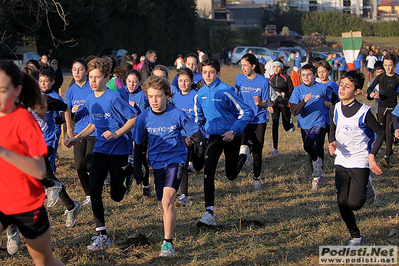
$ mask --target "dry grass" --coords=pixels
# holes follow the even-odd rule
[[[335,196],[333,158],[326,154],[325,167],[326,181],[318,192],[310,192],[312,178],[307,156],[303,150],[299,131],[287,132],[280,128],[280,155],[274,156],[268,153],[272,147],[270,124],[267,129],[264,151],[262,177],[263,186],[261,191],[253,191],[250,170],[247,166],[235,181],[228,181],[224,174],[224,161],[221,157],[216,179],[216,199],[215,214],[220,227],[213,229],[198,229],[195,224],[204,212],[203,185],[203,175],[191,175],[189,189],[192,206],[178,209],[175,238],[176,256],[172,258],[158,258],[163,235],[162,222],[162,212],[155,197],[143,198],[140,186],[134,186],[132,192],[120,203],[113,202],[109,196],[109,188],[105,188],[104,193],[106,220],[108,231],[113,239],[113,246],[106,250],[93,253],[85,249],[95,231],[91,209],[86,206],[79,215],[77,224],[73,228],[65,229],[62,203],[58,203],[49,213],[52,230],[52,238],[55,255],[69,265],[318,265],[318,245],[339,245],[348,240],[349,234],[339,214]],[[377,202],[356,212],[358,223],[367,245],[398,245],[398,235],[394,230],[398,230],[398,165],[396,161],[390,169],[384,169],[383,175],[374,179],[378,194]],[[71,149],[61,148],[57,175],[62,180],[72,198],[81,201],[85,198],[74,167]],[[6,253],[6,236],[2,233],[1,240],[0,265],[32,265],[24,244],[16,255],[11,256]],[[240,68],[222,67],[222,79],[233,86],[235,77],[240,72]],[[381,158],[382,150],[377,158]]]

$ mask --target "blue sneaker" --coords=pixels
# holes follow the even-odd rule
[[[173,256],[176,252],[172,243],[168,242],[164,242],[162,245],[160,254],[159,255],[159,256],[164,257],[166,257]]]

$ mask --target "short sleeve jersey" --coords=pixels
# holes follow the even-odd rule
[[[109,155],[122,155],[131,154],[132,148],[132,141],[130,131],[117,139],[113,139],[107,140],[105,137],[101,136],[107,130],[114,132],[119,129],[138,112],[124,100],[122,98],[118,92],[108,89],[99,97],[95,97],[94,93],[90,95],[86,98],[86,105],[90,114],[90,123],[95,125],[96,131],[96,137],[93,152],[103,153]]]
[[[43,204],[45,195],[43,186],[40,181],[26,173],[23,172],[13,165],[1,158],[0,159],[0,212],[9,215],[28,212],[40,208]],[[29,157],[42,156],[46,156],[47,152],[47,147],[40,128],[34,117],[24,108],[19,106],[13,112],[4,116],[0,117],[0,144],[1,146],[18,154]]]
[[[65,102],[68,106],[71,111],[74,105],[81,105],[76,113],[74,119],[75,125],[74,132],[77,133],[81,132],[89,123],[89,115],[87,107],[85,104],[86,102],[86,98],[90,95],[94,93],[90,85],[88,79],[85,84],[81,87],[76,84],[76,83],[71,86],[67,91],[65,97]],[[89,136],[94,136],[94,133]]]
[[[151,108],[146,109],[143,113],[138,116],[133,131],[133,139],[138,145],[142,144],[144,140],[148,140],[148,160],[153,169],[161,169],[172,163],[184,163],[187,158],[187,149],[185,144],[182,139],[181,131],[184,129],[188,135],[192,135],[200,129],[198,125],[193,122],[185,112],[173,106],[167,105],[167,109],[163,114],[157,115],[152,112]]]
[[[255,95],[259,97],[261,102],[269,100],[270,91],[270,87],[269,82],[265,77],[261,75],[257,75],[254,79],[250,81],[244,74],[239,74],[236,78],[235,85],[244,101],[252,110],[254,114],[252,118],[249,122],[249,124],[256,124],[265,123],[267,120],[267,111],[265,108],[261,108],[256,105],[254,99]]]
[[[306,104],[298,116],[298,127],[302,129],[310,129],[315,126],[326,127],[325,119],[324,110],[324,99],[328,98],[327,91],[327,87],[319,83],[315,83],[311,86],[307,86],[303,84],[295,88],[289,100],[289,102],[293,104],[297,104],[304,99],[307,94],[312,93],[312,97]]]
[[[129,102],[134,102],[139,108],[141,112],[142,112],[149,107],[149,103],[147,98],[145,95],[144,90],[143,92],[139,86],[134,92],[128,92],[129,100]]]

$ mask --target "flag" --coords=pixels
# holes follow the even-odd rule
[[[342,33],[341,41],[342,47],[346,62],[347,62],[348,70],[353,70],[354,68],[354,62],[356,59],[362,47],[362,39],[361,32],[360,31],[356,32]]]

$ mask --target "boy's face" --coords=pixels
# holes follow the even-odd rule
[[[301,72],[301,78],[303,83],[308,86],[313,85],[314,81],[314,75],[312,70],[308,69],[302,69]]]
[[[385,70],[383,69],[377,69],[379,70],[375,70],[375,75],[377,76],[385,72]]]
[[[387,74],[393,74],[394,70],[394,64],[392,60],[384,60],[383,62],[383,66]]]
[[[151,87],[147,89],[147,95],[151,109],[155,112],[163,112],[166,108],[167,101],[167,97],[164,92],[163,90],[156,90]]]
[[[329,72],[325,67],[321,66],[320,65],[317,69],[317,74],[321,81],[328,81],[329,79]]]
[[[340,81],[338,94],[341,101],[344,100],[349,101],[355,98],[355,97],[360,91],[360,89],[356,89],[355,86],[355,84],[348,79],[350,78],[345,78]]]
[[[89,72],[89,79],[90,85],[93,91],[97,92],[101,92],[106,90],[106,85],[107,81],[106,79],[99,69],[94,69]]]
[[[218,77],[219,77],[220,73],[221,72],[217,72],[215,68],[213,66],[207,65],[202,68],[202,72],[203,78],[205,82],[206,85],[210,85],[214,82],[215,82]]]
[[[126,83],[127,87],[130,92],[134,92],[138,87],[140,83],[138,77],[136,75],[132,74],[130,76],[129,74],[126,80]]]
[[[39,78],[39,85],[42,91],[45,92],[49,91],[54,83],[54,81],[50,81],[50,78],[49,77],[40,75]]]

